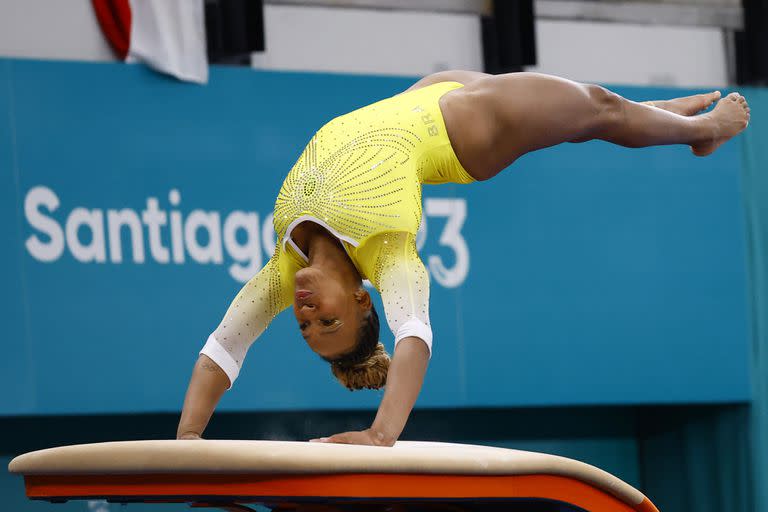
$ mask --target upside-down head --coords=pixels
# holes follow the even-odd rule
[[[295,274],[296,290],[294,304],[294,312],[303,337],[312,350],[329,363],[333,374],[341,384],[351,390],[364,389],[379,389],[385,385],[390,359],[379,339],[379,319],[369,293],[360,285],[353,286],[344,284],[316,269],[306,267]]]

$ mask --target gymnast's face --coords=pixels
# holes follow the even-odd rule
[[[339,281],[330,277],[317,268],[308,267],[298,271],[295,275],[294,313],[303,337],[313,351],[322,357],[328,359],[334,359],[352,350],[356,345],[359,326],[364,312],[361,308],[356,290],[345,289]]]

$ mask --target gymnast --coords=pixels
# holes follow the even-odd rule
[[[402,93],[331,120],[314,135],[281,186],[274,208],[274,225],[278,240],[273,257],[237,294],[223,318],[202,349],[191,376],[177,432],[178,439],[200,439],[221,396],[236,380],[248,349],[278,313],[292,305],[300,332],[309,347],[329,364],[333,375],[349,390],[386,388],[372,426],[364,431],[342,433],[314,441],[391,446],[400,435],[420,391],[433,348],[429,314],[429,278],[416,250],[416,236],[421,218],[421,184],[468,183],[490,179],[526,153],[567,142],[578,143],[597,139],[632,148],[677,144],[689,145],[695,155],[706,156],[746,128],[751,112],[744,97],[734,92],[721,100],[719,92],[645,103],[632,102],[598,85],[583,84],[548,75],[522,72],[494,76],[471,71],[446,71],[427,76]],[[392,360],[379,341],[379,318],[362,280],[368,279],[381,295],[387,322],[395,337]],[[700,113],[716,102],[713,110]]]

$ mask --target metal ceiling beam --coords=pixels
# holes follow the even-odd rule
[[[699,0],[670,0],[675,2],[653,0],[631,1],[583,0],[535,0],[535,11],[537,19],[594,21],[681,26],[703,26],[739,30],[743,28],[743,10],[735,0],[710,0],[704,4]],[[490,12],[492,2],[488,0],[265,0],[265,4],[278,5],[294,5],[324,7],[337,7],[391,10],[473,14],[482,15]]]
[[[681,26],[703,26],[739,30],[743,28],[743,11],[740,5],[710,5],[637,1],[608,2],[602,1],[544,0],[536,0],[535,5],[537,19],[581,20]]]
[[[280,5],[296,5],[322,7],[337,7],[411,11],[455,13],[482,14],[490,12],[490,2],[486,0],[264,0],[265,4]]]

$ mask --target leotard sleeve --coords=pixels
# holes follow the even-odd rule
[[[199,354],[204,354],[213,360],[227,375],[230,381],[230,388],[238,376],[247,352],[251,345],[264,331],[275,316],[291,305],[293,277],[299,267],[288,255],[280,250],[278,245],[275,254],[260,271],[243,286],[232,302],[218,327],[209,337]]]
[[[363,258],[368,264],[367,275],[382,296],[387,322],[395,337],[395,346],[406,337],[416,337],[424,341],[431,355],[432,347],[432,331],[429,318],[429,275],[417,252],[415,235],[405,232],[382,233],[366,243],[362,251]]]

